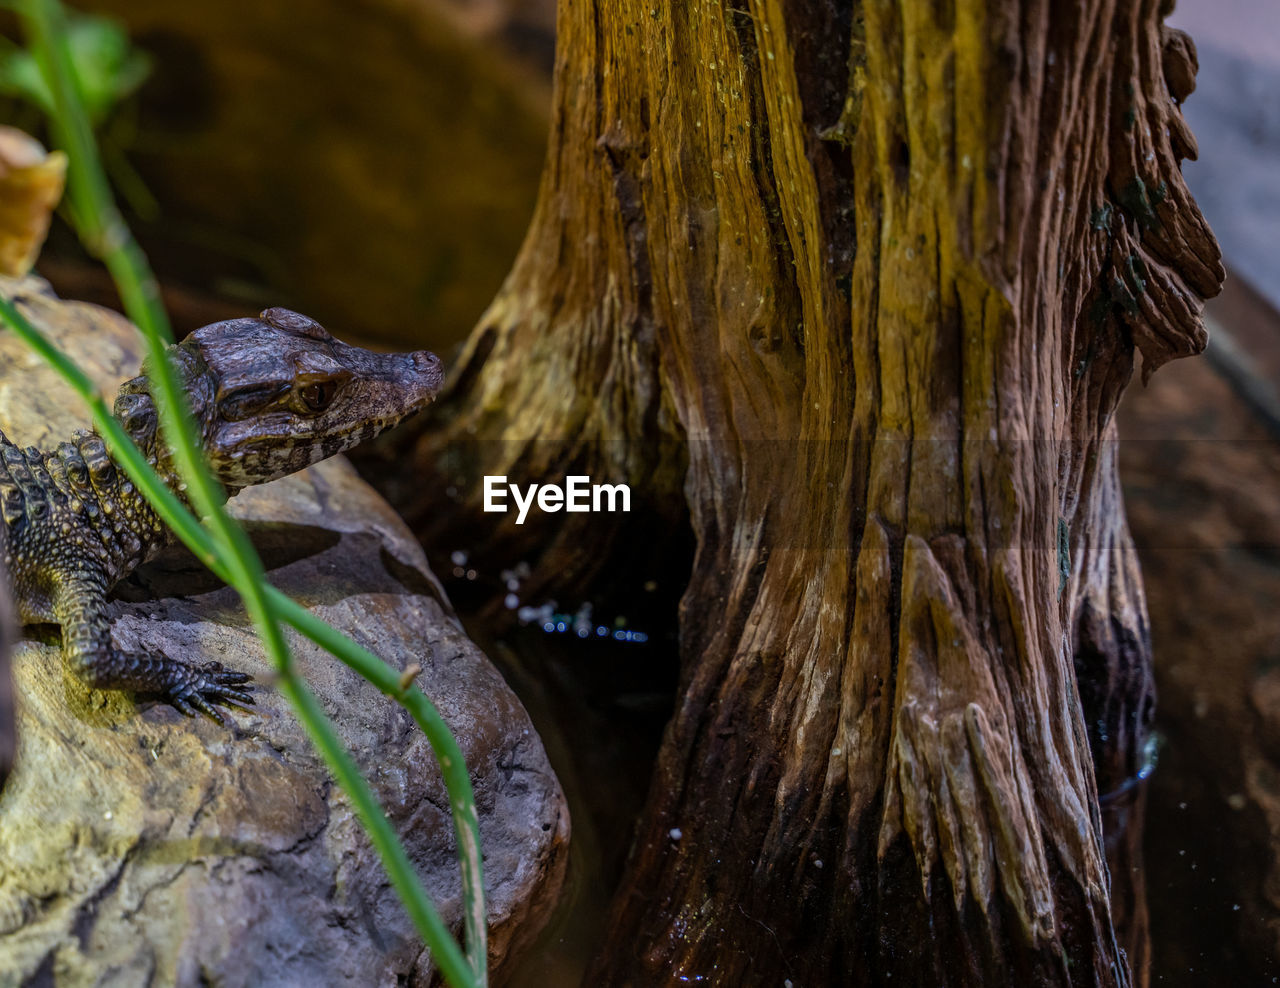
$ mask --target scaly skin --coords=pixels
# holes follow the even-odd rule
[[[253,703],[247,675],[210,662],[197,665],[159,654],[123,651],[113,647],[106,610],[108,589],[170,541],[171,533],[114,462],[97,433],[81,432],[52,451],[16,447],[0,434],[0,545],[22,623],[56,622],[62,629],[64,655],[74,673],[92,688],[161,693],[185,715],[199,710],[222,722],[212,703]],[[274,480],[363,442],[430,403],[443,380],[438,359],[431,353],[379,354],[341,343],[310,318],[282,309],[268,309],[257,319],[237,319],[203,327],[169,351],[182,378],[210,465],[230,497],[246,486]],[[158,434],[158,418],[144,375],[122,385],[113,411],[170,489],[187,501],[168,450]]]

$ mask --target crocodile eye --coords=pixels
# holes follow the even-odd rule
[[[292,385],[288,382],[278,384],[271,383],[248,386],[217,395],[218,409],[222,416],[230,421],[239,421],[260,414],[288,395]]]
[[[325,380],[311,383],[301,388],[298,393],[304,404],[313,412],[321,412],[331,404],[338,390],[338,382],[331,380]]]

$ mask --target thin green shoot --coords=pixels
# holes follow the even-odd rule
[[[225,494],[206,468],[186,403],[164,348],[172,337],[153,274],[116,207],[98,159],[91,129],[83,106],[60,7],[56,0],[23,0],[22,9],[31,37],[31,47],[53,97],[53,131],[69,157],[69,199],[83,242],[109,267],[127,312],[142,331],[148,347],[148,370],[163,429],[191,503],[205,516],[207,528],[198,523],[179,498],[160,481],[84,375],[7,302],[0,306],[2,319],[41,353],[89,404],[94,424],[123,468],[172,529],[215,573],[238,590],[279,674],[279,684],[333,774],[352,801],[410,915],[446,979],[453,985],[484,985],[487,981],[487,943],[478,821],[469,779],[459,748],[435,708],[419,690],[403,688],[395,671],[267,584],[262,565],[246,536],[224,511]],[[463,875],[467,953],[466,961],[429,901],[386,817],[313,697],[293,672],[291,655],[278,623],[281,618],[333,653],[411,711],[439,760],[451,801]]]

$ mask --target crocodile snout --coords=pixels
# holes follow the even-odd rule
[[[414,352],[409,355],[410,360],[419,379],[420,386],[429,393],[428,400],[433,399],[443,383],[444,375],[442,362],[438,356],[432,352],[423,350]]]
[[[412,360],[419,371],[427,372],[433,370],[439,370],[441,366],[440,358],[432,352],[423,350],[415,352],[411,354]]]

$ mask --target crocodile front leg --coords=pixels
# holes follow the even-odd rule
[[[91,688],[128,690],[161,694],[182,713],[192,717],[198,708],[220,724],[224,720],[211,704],[218,703],[254,704],[254,700],[246,684],[252,679],[250,675],[227,669],[215,660],[196,666],[157,653],[121,651],[113,646],[106,609],[107,580],[104,575],[93,570],[83,570],[58,580],[52,594],[55,617],[62,629],[64,655],[72,671]]]

